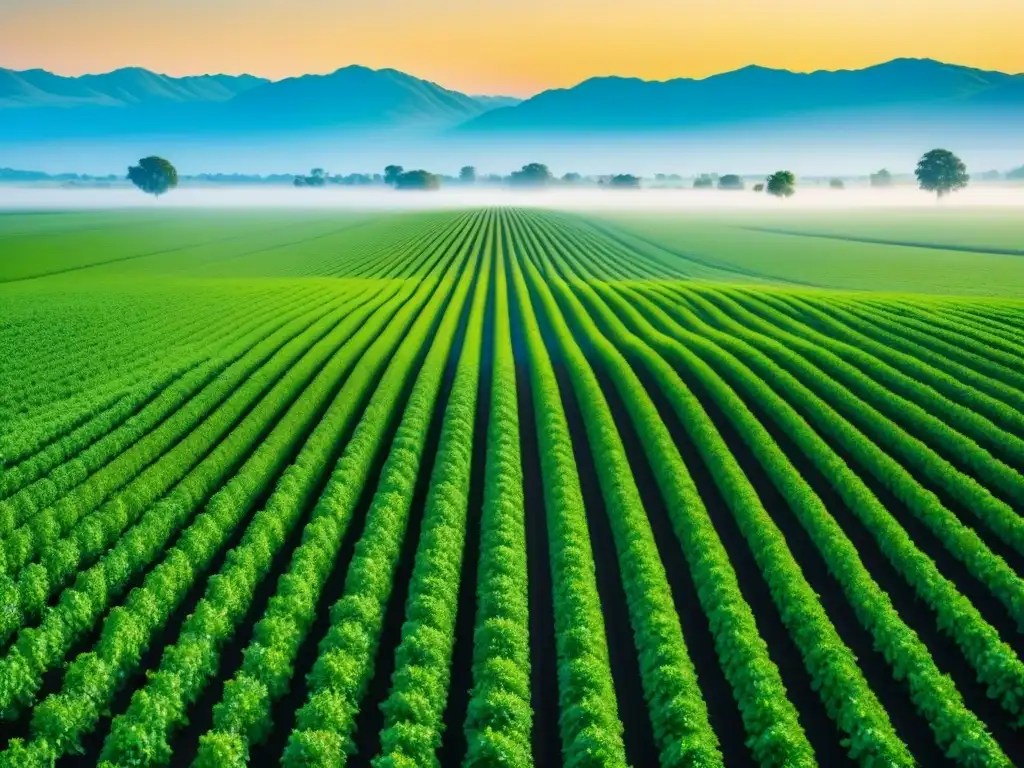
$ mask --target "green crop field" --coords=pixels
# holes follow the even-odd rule
[[[1024,766],[1024,222],[992,211],[767,213],[580,213],[498,208],[417,212],[113,211],[0,214],[0,768],[39,766],[472,766]]]

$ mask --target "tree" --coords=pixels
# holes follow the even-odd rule
[[[141,159],[138,165],[129,167],[127,178],[137,187],[144,192],[158,197],[176,187],[178,183],[178,174],[173,165],[165,159],[154,156]]]
[[[562,176],[561,181],[566,184],[575,184],[581,182],[581,174],[573,172],[568,172]]]
[[[708,189],[714,187],[714,180],[712,176],[708,174],[702,174],[694,180],[693,185],[694,189]]]
[[[966,165],[953,153],[944,149],[934,149],[924,154],[917,165],[915,172],[920,188],[927,191],[934,191],[939,199],[950,192],[966,187],[970,178],[967,172]]]
[[[718,184],[718,188],[722,190],[744,190],[744,183],[741,177],[735,174],[727,174],[720,177]]]
[[[1006,173],[1006,178],[1009,180],[1024,180],[1024,166],[1021,166]]]
[[[869,179],[871,187],[878,188],[886,188],[892,186],[892,176],[890,172],[884,168],[870,175]]]
[[[385,168],[384,179],[385,183],[393,186],[396,185],[398,179],[404,170],[402,166],[394,165],[390,165]]]
[[[459,180],[463,183],[471,184],[476,182],[476,169],[472,166],[465,166],[460,169]]]
[[[993,169],[988,171],[983,172],[980,176],[981,181],[998,181],[1002,178],[1002,174],[997,170]]]
[[[753,191],[758,193],[763,192],[765,187],[764,183],[756,183],[753,187]]]
[[[545,186],[554,178],[546,165],[539,163],[531,163],[523,166],[519,171],[513,172],[510,176],[509,180],[513,185],[538,187],[539,186]]]
[[[832,178],[829,182],[829,188],[834,189],[841,190],[845,188],[843,180],[838,178]]]
[[[788,171],[783,170],[773,174],[766,180],[766,191],[771,195],[782,198],[792,196],[795,191],[795,177],[793,173]]]
[[[633,188],[638,189],[640,186],[640,178],[629,174],[619,174],[611,177],[609,181],[609,186],[616,188]]]
[[[424,170],[414,170],[400,173],[397,177],[394,184],[396,189],[403,190],[435,190],[440,188],[441,184],[441,178]]]

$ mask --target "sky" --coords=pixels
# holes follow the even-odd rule
[[[326,73],[348,64],[395,68],[466,93],[527,96],[549,88],[571,86],[589,77],[611,74],[661,80],[676,77],[702,77],[752,64],[802,71],[858,68],[900,57],[921,57],[1009,72],[1024,72],[1024,0],[0,0],[0,67],[15,69],[41,68],[67,75],[102,72],[125,66],[140,66],[170,75],[245,72],[275,79],[310,73]]]

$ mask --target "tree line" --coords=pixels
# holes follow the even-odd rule
[[[356,174],[330,176],[323,168],[313,168],[308,175],[294,176],[293,184],[297,187],[323,187],[329,184],[351,186],[383,184],[398,190],[437,190],[446,182],[471,185],[481,180],[474,166],[463,166],[457,177],[448,177],[422,169],[408,170],[395,164],[387,166],[382,174]],[[970,180],[965,163],[951,151],[939,148],[925,153],[916,164],[915,175],[919,188],[942,197],[967,186]],[[175,188],[179,181],[177,170],[167,159],[151,156],[140,160],[138,165],[129,167],[127,179],[144,192],[158,197]],[[571,171],[558,179],[544,163],[529,163],[505,177],[493,174],[481,178],[488,183],[503,183],[516,188],[541,188],[557,183],[568,185],[580,184],[584,177]],[[789,170],[779,170],[753,186],[753,190],[781,198],[791,197],[796,192],[796,176]],[[693,182],[694,189],[744,190],[745,180],[737,174],[700,174]],[[643,181],[640,176],[623,173],[596,178],[598,186],[620,189],[638,189]],[[876,188],[892,187],[893,177],[887,169],[869,175],[870,186]],[[658,174],[655,181],[682,180],[681,176]],[[1007,174],[1007,178],[1024,178],[1024,166]],[[844,189],[842,179],[834,178],[829,181],[829,188]]]

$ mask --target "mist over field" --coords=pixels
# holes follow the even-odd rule
[[[975,173],[991,169],[1006,171],[1024,164],[1017,120],[994,118],[972,126],[940,121],[917,123],[913,128],[872,125],[862,118],[780,122],[685,132],[552,132],[482,136],[454,134],[436,139],[382,129],[373,132],[312,130],[286,132],[188,136],[152,133],[143,135],[38,139],[0,138],[0,165],[51,173],[122,174],[129,163],[152,154],[170,159],[182,174],[218,173],[275,174],[303,172],[318,166],[339,174],[376,172],[390,164],[454,174],[464,165],[474,165],[480,175],[506,173],[532,161],[548,164],[557,177],[569,171],[587,175],[627,173],[643,176],[674,173],[689,176],[711,172],[748,174],[769,173],[784,167],[800,176],[863,176],[885,166],[894,173],[910,173],[920,154],[936,146],[954,150]]]
[[[1024,187],[970,187],[937,202],[934,195],[908,186],[885,189],[855,188],[834,191],[823,186],[798,186],[795,196],[782,200],[748,189],[740,191],[670,189],[612,190],[590,188],[575,190],[560,188],[526,191],[480,186],[472,189],[449,188],[431,192],[393,190],[387,187],[302,189],[285,186],[183,186],[157,199],[131,188],[101,189],[0,185],[0,210],[135,209],[158,210],[190,208],[303,208],[353,210],[417,210],[505,206],[575,210],[725,211],[833,211],[865,209],[931,209],[1024,208]]]

